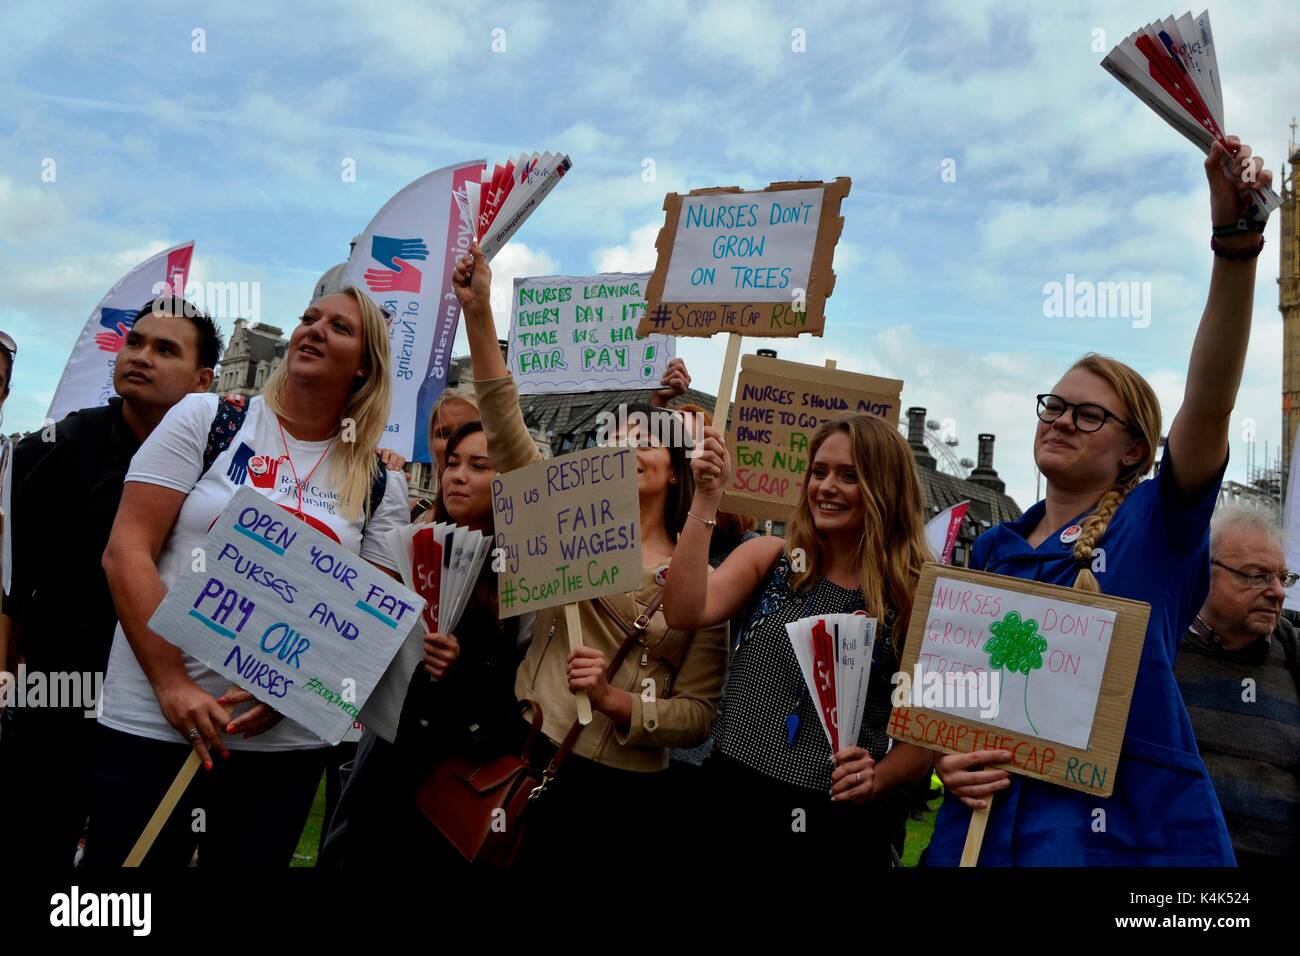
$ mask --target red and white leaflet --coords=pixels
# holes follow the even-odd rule
[[[481,239],[481,235],[478,230],[478,215],[481,204],[481,181],[470,180],[465,183],[466,199],[466,206],[470,215],[471,230],[476,239]]]
[[[1199,62],[1198,68],[1206,80],[1204,85],[1197,79],[1204,92],[1209,93],[1207,100],[1213,99],[1214,113],[1221,126],[1225,126],[1223,99],[1216,54],[1208,11],[1203,11],[1193,22],[1190,12],[1179,19],[1179,29],[1185,41],[1196,45],[1197,58]],[[1184,20],[1190,22],[1184,26]]]
[[[470,210],[468,205],[467,186],[463,186],[458,190],[454,190],[453,193],[460,215],[461,221],[472,237],[474,234],[473,226],[474,222],[474,217]]]
[[[507,174],[506,168],[498,164],[494,169],[482,193],[482,208],[479,215],[480,231],[487,231],[495,219],[508,193],[503,188],[503,183]]]
[[[811,628],[814,672],[816,680],[816,698],[824,715],[826,725],[829,731],[832,753],[838,753],[840,749],[838,727],[837,700],[837,690],[835,682],[836,655],[833,637],[828,630],[825,619],[817,618]]]
[[[809,695],[814,704],[813,709],[816,713],[829,745],[833,741],[831,728],[827,721],[826,715],[818,702],[816,691],[817,681],[814,659],[813,642],[810,628],[814,618],[805,618],[786,624],[786,629]]]
[[[412,539],[413,551],[413,574],[415,589],[426,602],[424,615],[426,628],[431,632],[438,631],[439,624],[442,564],[440,547],[434,539],[434,528],[431,524],[419,525]]]
[[[836,639],[836,677],[839,735],[844,746],[855,746],[859,737],[865,706],[872,658],[876,620],[860,613],[831,615]]]

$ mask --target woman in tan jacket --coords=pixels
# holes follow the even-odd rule
[[[571,852],[573,832],[598,833],[605,827],[636,821],[645,840],[648,820],[661,827],[666,817],[658,800],[671,746],[695,746],[707,737],[721,693],[728,642],[727,624],[694,630],[669,628],[659,610],[650,616],[647,629],[609,681],[605,669],[661,589],[678,535],[687,520],[694,487],[685,448],[639,441],[637,460],[643,576],[637,591],[579,603],[583,647],[570,653],[563,607],[540,611],[531,644],[515,680],[518,697],[538,701],[544,714],[543,734],[557,747],[577,718],[576,692],[589,695],[594,719],[580,734],[556,778],[530,811],[524,858],[543,862],[554,853]],[[503,361],[489,301],[491,273],[477,245],[457,263],[453,284],[465,317],[480,412],[493,463],[503,473],[541,459],[522,417],[516,386]]]

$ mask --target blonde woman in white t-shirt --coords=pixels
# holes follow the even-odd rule
[[[326,756],[323,741],[190,657],[147,627],[167,589],[238,488],[247,485],[396,578],[383,535],[407,521],[405,479],[400,472],[386,472],[378,503],[370,488],[379,488],[376,452],[388,417],[391,391],[388,337],[384,315],[364,292],[352,287],[312,302],[291,335],[285,359],[272,375],[262,396],[250,399],[242,421],[230,419],[214,394],[189,396],[171,410],[133,459],[103,563],[119,616],[103,697],[86,862],[98,866],[120,866],[191,747],[204,763],[145,863],[185,866],[197,845],[201,862],[208,865],[288,865],[316,790]],[[219,432],[226,447],[204,471],[204,449]]]

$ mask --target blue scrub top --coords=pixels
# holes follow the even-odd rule
[[[1180,507],[1167,449],[1158,474],[1132,490],[1115,514],[1097,547],[1104,552],[1104,571],[1097,559],[1093,567],[1103,593],[1149,603],[1151,608],[1112,797],[1103,798],[1013,774],[1010,786],[995,794],[979,860],[980,865],[1071,866],[1228,866],[1236,865],[1225,822],[1209,776],[1200,757],[1191,724],[1174,676],[1173,663],[1179,640],[1205,600],[1209,586],[1209,525],[1223,472],[1198,499]],[[1084,513],[1054,532],[1035,550],[1025,539],[1044,517],[1045,502],[1038,502],[1019,519],[992,528],[975,541],[970,567],[1029,580],[1071,587],[1077,572],[1071,545],[1060,541],[1061,532],[1084,519]],[[972,811],[948,793],[941,807],[927,857],[928,865],[958,865]],[[1095,809],[1105,810],[1104,831],[1093,829],[1102,825]]]

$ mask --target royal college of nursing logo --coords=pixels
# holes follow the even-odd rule
[[[422,286],[422,272],[412,264],[413,260],[427,260],[430,251],[423,239],[417,237],[406,239],[374,235],[371,244],[371,257],[384,268],[369,268],[364,275],[364,280],[370,291],[383,296],[401,292],[418,296]]]

